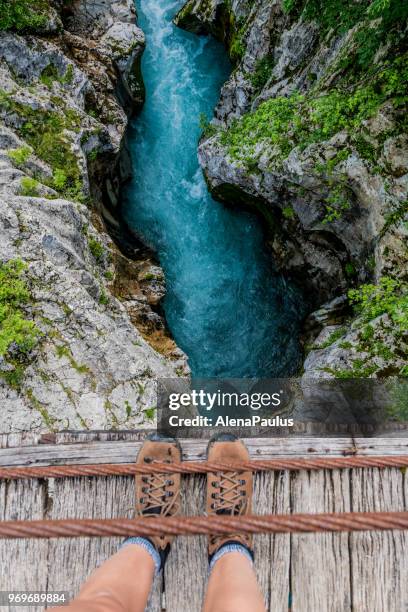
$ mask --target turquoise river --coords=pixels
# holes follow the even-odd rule
[[[224,81],[228,78],[231,68],[224,47],[209,37],[199,37],[183,31],[172,24],[172,19],[182,4],[179,0],[143,0],[138,7],[139,23],[146,35],[147,43],[142,62],[142,69],[146,90],[146,101],[142,112],[133,121],[129,131],[129,140],[133,169],[133,178],[123,191],[123,216],[129,228],[155,250],[165,273],[167,288],[164,306],[168,326],[177,344],[186,352],[193,375],[197,377],[249,378],[286,376],[299,367],[298,327],[302,309],[300,297],[283,278],[273,272],[265,245],[261,224],[256,216],[233,207],[228,208],[214,201],[208,191],[197,158],[197,145],[200,135],[200,116],[203,112],[210,118]]]

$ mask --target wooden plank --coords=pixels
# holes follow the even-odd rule
[[[0,591],[31,591],[46,590],[48,565],[48,544],[46,540],[37,541],[33,540],[0,540],[0,557],[1,561],[0,584]],[[0,482],[0,520],[22,519],[23,520],[43,518],[47,498],[46,491],[46,485],[36,480],[22,482]],[[22,607],[9,606],[9,610],[13,612],[19,612]],[[33,606],[28,606],[23,609],[33,612],[39,608]]]
[[[207,541],[206,537],[177,537],[166,565],[165,583],[166,603],[167,609],[173,612],[185,612],[188,604],[188,612],[201,612],[208,575]],[[254,537],[255,560],[255,568],[268,610],[275,612],[287,612],[288,606],[289,580],[290,535],[258,535]],[[290,477],[288,473],[256,474],[254,485],[254,511],[259,514],[267,514],[273,512],[287,512],[289,505],[289,489]],[[183,479],[183,512],[189,514],[203,514],[205,506],[205,476],[188,476]]]
[[[292,608],[293,612],[346,612],[351,609],[350,592],[349,547],[347,533],[329,533],[327,534],[298,534],[291,536],[291,568]],[[323,470],[318,472],[302,471],[292,474],[291,496],[293,513],[344,512],[350,511],[350,477],[348,470]]]
[[[135,459],[142,442],[137,440],[132,441],[120,440],[118,441],[93,441],[64,444],[39,444],[35,446],[7,447],[0,449],[0,466],[40,466],[66,464],[132,463]],[[279,457],[302,457],[358,455],[366,456],[385,455],[408,455],[408,438],[377,438],[373,439],[329,438],[293,438],[263,439],[244,439],[252,458],[265,459],[271,459]],[[181,439],[184,460],[201,460],[205,458],[206,449],[208,441],[203,440]]]
[[[188,608],[188,612],[200,612],[203,600],[208,571],[207,540],[206,536],[192,537],[181,537],[176,538],[166,564],[165,577],[165,587],[166,609],[172,612],[185,612]],[[205,502],[205,476],[197,476],[182,477],[182,508],[184,513],[197,515],[204,514]]]
[[[353,610],[375,612],[401,612],[408,609],[408,534],[405,530],[390,532],[363,532],[350,534],[351,564],[351,586]],[[407,478],[404,470],[392,469],[381,470],[373,469],[362,472],[355,470],[352,474],[352,511],[399,511],[408,509]]]
[[[263,535],[254,535],[255,571],[264,596],[267,609],[271,612],[287,612],[288,608],[290,577],[290,534]],[[282,513],[290,513],[290,483],[291,477],[288,472],[268,472],[256,474],[254,484],[254,509],[257,514]]]
[[[323,534],[255,536],[256,569],[269,611],[286,612],[290,584],[293,598],[292,612],[325,611],[346,612],[399,612],[405,609],[408,600],[407,533],[392,532],[386,533]],[[404,470],[364,470],[286,473],[261,473],[256,475],[254,489],[254,509],[258,514],[270,513],[369,510],[407,510],[408,484]],[[32,481],[0,482],[0,519],[63,518],[70,516],[104,518],[132,515],[134,500],[133,477],[102,478]],[[92,570],[117,550],[119,541],[113,538],[105,539],[80,538],[54,541],[38,540],[0,541],[1,574],[0,589],[58,589],[76,592]],[[207,573],[206,538],[179,538],[171,553],[166,569],[167,610],[196,612],[200,611]],[[183,477],[184,512],[203,513],[205,476]],[[149,612],[159,612],[161,584],[156,583]]]
[[[130,517],[134,516],[134,479],[129,477],[86,478],[54,480],[49,492],[50,500],[50,509],[47,518],[68,518],[74,516],[78,518],[107,518]],[[50,540],[48,554],[49,565],[47,586],[49,591],[58,590],[69,590],[74,596],[92,571],[117,551],[123,539],[117,538],[78,538],[72,539],[68,538],[64,540]],[[149,612],[159,612],[161,608],[161,595],[162,577],[158,576],[154,583],[148,608]]]

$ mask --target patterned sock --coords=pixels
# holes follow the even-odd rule
[[[226,554],[233,552],[238,552],[242,554],[253,564],[254,557],[253,553],[249,548],[238,542],[231,541],[224,544],[214,553],[210,559],[209,566],[210,572],[211,572],[216,562]]]
[[[153,560],[155,567],[155,576],[159,573],[162,567],[162,561],[161,556],[150,539],[141,537],[129,537],[122,543],[120,548],[130,545],[137,545],[143,548],[149,553]]]

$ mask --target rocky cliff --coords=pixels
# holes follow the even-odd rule
[[[144,426],[154,419],[155,377],[181,374],[186,362],[164,330],[159,304],[164,292],[163,274],[143,247],[134,249],[135,261],[121,254],[105,231],[102,216],[114,235],[121,235],[115,213],[120,179],[128,170],[122,144],[129,116],[144,100],[139,64],[144,45],[144,33],[137,27],[132,0],[62,0],[51,3],[45,0],[0,2],[0,31],[0,408],[2,432],[30,430],[129,428]],[[159,354],[152,345],[166,355]]]
[[[305,377],[330,378],[376,377],[407,374],[408,308],[407,190],[408,180],[407,97],[408,74],[407,51],[407,4],[399,0],[361,0],[352,3],[342,0],[189,0],[174,20],[178,25],[198,34],[210,33],[224,42],[236,68],[223,88],[214,119],[204,132],[198,154],[212,195],[228,205],[252,206],[264,217],[272,257],[277,268],[300,284],[312,312],[304,325]]]

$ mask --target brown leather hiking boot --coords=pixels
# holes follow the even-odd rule
[[[215,515],[243,515],[250,514],[252,510],[252,495],[253,477],[252,472],[212,472],[207,474],[207,495],[206,512],[208,516]],[[210,441],[207,451],[207,461],[222,462],[239,462],[249,460],[249,453],[244,443],[231,434],[219,434]],[[211,557],[220,547],[228,542],[236,542],[252,550],[252,538],[250,534],[231,533],[224,535],[213,534],[209,536],[209,556]]]
[[[164,474],[139,474],[135,475],[136,487],[136,515],[153,518],[157,517],[174,516],[180,514],[180,474],[166,473]],[[148,464],[154,462],[172,463],[181,461],[181,450],[177,441],[172,438],[161,437],[157,434],[152,434],[144,443],[137,457],[137,464]],[[160,554],[163,564],[169,551],[171,542],[174,540],[174,536],[164,535],[148,537]]]

